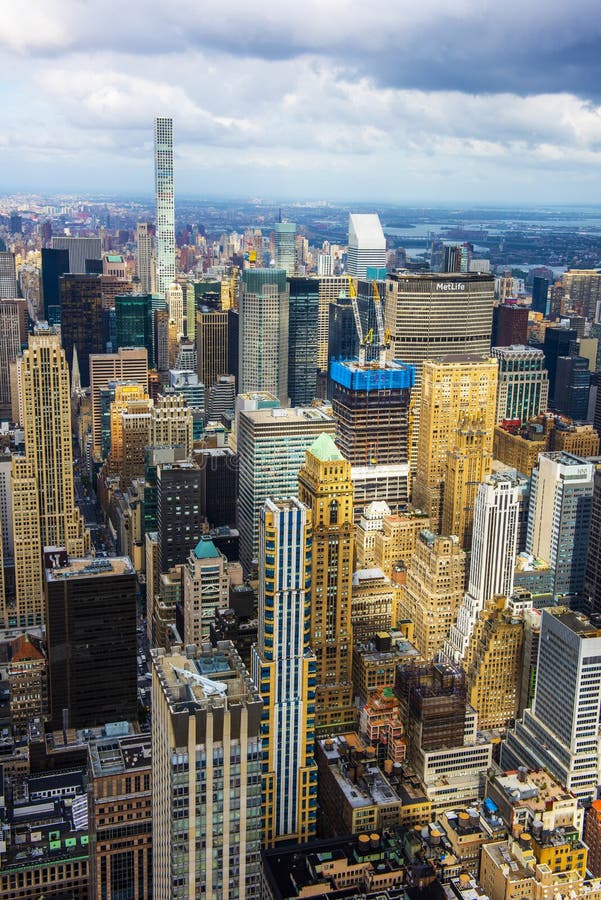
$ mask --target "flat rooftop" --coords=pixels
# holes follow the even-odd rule
[[[277,425],[285,423],[301,424],[307,422],[320,422],[326,425],[331,424],[333,429],[335,425],[334,419],[319,407],[304,407],[286,408],[276,407],[253,410],[240,409],[239,413],[241,418],[248,418],[256,425]]]
[[[147,734],[136,734],[123,737],[108,737],[90,742],[89,747],[89,756],[92,770],[94,777],[119,774],[149,767],[151,763],[151,737]]]
[[[111,557],[109,558],[98,558],[70,559],[69,565],[45,570],[48,583],[80,578],[91,578],[103,576],[115,576],[136,574],[129,557]]]

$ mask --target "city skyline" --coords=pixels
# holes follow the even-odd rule
[[[417,9],[362,8],[355,3],[321,4],[303,12],[260,3],[250,10],[232,0],[217,12],[176,7],[165,20],[155,2],[146,6],[143,18],[135,8],[124,10],[109,1],[103,23],[69,3],[56,0],[49,5],[35,4],[27,20],[10,10],[0,29],[6,76],[0,85],[5,131],[0,145],[7,181],[0,188],[148,191],[152,186],[151,123],[156,116],[173,115],[178,135],[176,162],[178,192],[216,195],[324,196],[333,199],[420,201],[588,202],[601,200],[596,183],[601,161],[601,123],[594,74],[598,64],[590,48],[596,8],[587,0],[582,0],[568,13],[563,4],[531,2],[526,9],[513,2],[496,9],[447,9],[437,0]]]

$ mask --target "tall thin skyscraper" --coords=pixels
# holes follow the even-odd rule
[[[251,391],[269,391],[277,396],[284,406],[288,402],[288,338],[289,316],[289,291],[284,270],[258,269],[248,269],[243,271],[243,284],[241,302],[239,351],[239,391],[243,393]]]
[[[136,231],[137,253],[136,259],[137,267],[137,273],[140,280],[140,286],[142,293],[147,294],[153,293],[155,289],[155,264],[152,247],[152,240],[148,230],[148,223],[138,223]]]
[[[496,595],[511,596],[513,592],[515,564],[519,524],[520,490],[518,480],[503,474],[488,475],[478,490],[474,515],[473,534],[468,589],[458,613],[457,622],[451,629],[449,639],[445,644],[444,655],[449,659],[456,662],[463,659],[479,615],[487,601],[492,600]]]
[[[258,686],[264,702],[262,730],[270,738],[264,742],[263,807],[263,844],[269,847],[282,838],[302,843],[314,836],[316,821],[316,797],[317,769],[313,754],[315,734],[315,687],[316,661],[310,645],[311,606],[310,602],[312,530],[310,511],[294,497],[288,500],[268,499],[261,512],[259,566],[259,639],[253,650],[252,666],[254,683]]]
[[[296,269],[296,224],[278,222],[275,226],[275,267],[278,269],[284,269],[289,277],[294,274]]]
[[[154,144],[155,154],[156,235],[156,288],[158,293],[165,295],[168,287],[175,281],[175,232],[174,209],[173,152],[173,119],[168,117],[155,118]]]
[[[311,509],[313,524],[313,551],[311,591],[311,645],[317,659],[316,733],[326,734],[352,727],[355,719],[352,682],[352,651],[353,647],[351,598],[352,594],[354,538],[353,511],[353,486],[350,463],[344,458],[329,434],[323,433],[307,449],[305,462],[299,472],[299,499]]]
[[[32,462],[38,482],[40,521],[42,545],[64,547],[73,557],[83,557],[87,548],[86,534],[82,516],[75,503],[74,494],[69,367],[57,333],[30,335],[28,349],[24,351],[21,364],[21,381],[26,457]]]

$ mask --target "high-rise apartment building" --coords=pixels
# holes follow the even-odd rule
[[[542,610],[542,618],[535,693],[532,708],[525,710],[522,718],[503,743],[501,751],[501,766],[507,770],[524,764],[531,769],[544,768],[567,789],[583,800],[595,798],[601,778],[601,758],[598,750],[601,702],[601,630],[580,614],[560,607]]]
[[[553,592],[557,595],[564,595],[576,598],[583,593],[591,521],[594,474],[593,464],[566,452],[540,453],[538,464],[532,472],[526,551],[551,564],[554,575]]]
[[[317,769],[314,757],[316,689],[316,659],[311,647],[311,601],[312,529],[310,510],[296,499],[268,499],[261,511],[259,566],[259,638],[253,649],[252,665],[253,679],[263,699],[262,731],[266,736],[263,752],[263,845],[272,846],[279,840],[294,840],[302,844],[315,835],[317,808]]]
[[[152,238],[147,223],[138,223],[136,230],[136,268],[141,290],[145,294],[151,294],[156,290],[155,279],[155,263],[152,245]]]
[[[311,646],[316,656],[316,731],[320,734],[338,732],[352,726],[355,718],[352,683],[352,619],[351,597],[352,593],[354,541],[353,510],[353,488],[350,463],[345,460],[330,434],[322,433],[308,448],[304,463],[299,471],[298,498],[311,510],[313,526],[311,597]]]
[[[20,372],[25,439],[25,453],[37,476],[42,546],[66,547],[70,554],[81,557],[86,549],[87,539],[83,518],[75,503],[73,475],[73,459],[71,429],[71,405],[69,371],[64,351],[61,347],[58,335],[51,333],[30,335],[28,348],[24,351],[20,367]]]
[[[88,743],[88,781],[90,845],[89,892],[90,900],[105,900],[109,897],[125,896],[133,900],[144,900],[152,896],[152,799],[151,776],[151,739],[149,735],[128,733],[96,738]]]
[[[214,309],[205,306],[196,311],[196,329],[195,336],[197,360],[197,371],[200,380],[207,393],[220,377],[229,374],[228,345],[228,312]]]
[[[409,493],[409,475],[408,452],[410,437],[410,401],[415,378],[415,369],[398,361],[387,362],[383,367],[361,366],[355,362],[333,361],[330,367],[330,377],[333,390],[332,406],[338,432],[338,444],[344,456],[353,465],[353,480],[355,487],[355,504],[357,513],[374,500],[384,500],[393,509],[406,505]]]
[[[430,517],[433,531],[440,532],[444,494],[444,470],[448,453],[454,451],[458,424],[460,431],[469,427],[482,433],[482,450],[485,455],[492,452],[493,431],[496,418],[496,398],[498,367],[496,360],[467,355],[462,358],[450,357],[424,363],[422,371],[421,405],[413,502]]]
[[[134,720],[137,716],[136,629],[136,574],[128,557],[114,557],[107,559],[68,559],[64,551],[60,552],[58,564],[46,569],[45,586],[45,606],[50,684],[50,712],[53,729],[86,728],[110,722]]]
[[[424,529],[418,536],[415,547],[408,564],[406,582],[400,589],[399,612],[401,618],[410,619],[414,624],[415,645],[424,659],[432,659],[443,647],[455,622],[464,591],[465,579],[466,555],[455,536],[440,536]]]
[[[497,421],[510,420],[518,420],[523,423],[546,411],[548,406],[549,388],[548,374],[545,367],[545,356],[539,348],[520,346],[493,347],[491,352],[493,357],[498,360]]]
[[[443,357],[456,359],[468,354],[487,358],[490,353],[494,291],[494,279],[491,275],[442,273],[426,275],[402,273],[388,276],[385,309],[385,323],[391,337],[390,357],[416,366],[416,384],[412,395],[414,420],[411,461],[414,467],[419,429],[421,380],[423,362]]]
[[[517,479],[505,474],[488,475],[478,489],[475,508],[468,588],[458,612],[456,624],[450,630],[449,640],[445,643],[444,654],[449,660],[459,661],[463,659],[478,617],[486,602],[498,595],[509,597],[513,594],[514,575],[519,525],[520,496],[520,483]]]
[[[210,625],[215,621],[215,610],[228,607],[229,584],[226,558],[216,547],[208,535],[203,535],[190,553],[183,571],[184,629],[184,645],[194,644],[198,645],[210,639]]]
[[[285,222],[279,222],[274,225],[275,239],[274,252],[275,262],[275,268],[285,270],[288,276],[294,275],[296,268],[296,224]]]
[[[288,358],[288,390],[291,406],[308,406],[317,396],[317,365],[318,335],[316,325],[318,317],[319,295],[319,279],[312,277],[292,277],[288,279],[289,291],[289,335]]]
[[[288,401],[288,345],[289,295],[285,270],[247,269],[243,273],[240,316],[239,361],[239,392],[258,391],[269,391],[275,394],[284,406]]]
[[[378,214],[349,214],[347,262],[347,270],[349,275],[356,278],[366,278],[368,269],[386,269],[386,241]]]
[[[334,436],[336,428],[335,421],[320,408],[310,407],[290,409],[269,408],[251,409],[239,412],[237,443],[239,458],[239,498],[238,519],[240,534],[240,559],[247,572],[258,557],[258,526],[261,508],[268,497],[288,497],[296,493],[298,472],[305,458],[305,451],[323,431]],[[270,403],[278,403],[272,396]]]
[[[138,383],[146,394],[148,390],[148,353],[146,349],[141,347],[120,348],[116,353],[90,355],[90,377],[92,408],[92,432],[93,448],[95,453],[100,453],[102,428],[101,391],[107,388],[110,382],[117,382],[122,381]]]
[[[155,118],[154,137],[155,184],[156,218],[156,291],[165,297],[168,287],[175,281],[175,231],[174,208],[173,147],[173,119],[168,117]]]
[[[101,238],[85,237],[57,236],[52,238],[52,249],[57,250],[64,250],[68,252],[69,258],[69,266],[67,271],[72,274],[77,274],[84,275],[90,270],[86,265],[86,261],[94,261],[101,262],[102,258],[102,243]],[[99,271],[102,271],[101,265]]]
[[[597,270],[579,270],[575,269],[562,273],[562,284],[564,288],[564,301],[569,309],[573,310],[591,320],[596,319],[597,305],[601,299],[601,273]]]
[[[262,744],[261,730],[262,700],[230,641],[223,641],[215,647],[188,648],[185,656],[177,646],[171,653],[153,649],[152,710],[153,878],[154,900],[187,900],[192,896],[219,897],[223,900],[249,900],[259,895],[260,879]]]
[[[69,368],[72,368],[74,351],[76,347],[80,370],[82,387],[88,387],[90,383],[89,355],[96,353],[102,353],[106,348],[103,336],[103,317],[100,275],[79,275],[67,274],[60,277],[61,331],[61,340]]]
[[[147,293],[139,294],[125,294],[117,295],[114,300],[115,320],[115,345],[113,349],[117,351],[122,348],[146,348],[149,366],[153,367],[155,362],[154,355],[154,315],[152,295]]]
[[[7,251],[0,251],[0,299],[9,299],[17,297],[17,285],[14,253]]]
[[[0,415],[10,418],[12,412],[10,366],[15,363],[21,349],[21,345],[19,329],[19,310],[17,304],[9,300],[0,301]]]

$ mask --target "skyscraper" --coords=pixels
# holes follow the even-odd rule
[[[69,369],[72,365],[74,349],[76,347],[80,368],[82,387],[88,387],[90,382],[89,355],[103,352],[106,348],[103,336],[103,318],[101,284],[100,275],[67,274],[60,277],[61,330],[61,340]]]
[[[82,275],[87,274],[86,261],[95,261],[100,262],[102,259],[102,242],[100,238],[86,237],[57,236],[52,238],[52,249],[57,250],[67,250],[69,257],[69,266],[67,271],[72,274],[78,274]]]
[[[195,336],[197,360],[197,370],[199,378],[205,389],[205,397],[219,377],[227,374],[230,370],[228,366],[228,312],[212,309],[203,305],[196,313],[196,331]]]
[[[415,368],[395,360],[377,368],[363,367],[355,362],[333,361],[330,367],[333,412],[338,428],[338,444],[343,455],[353,466],[352,475],[355,488],[355,509],[357,513],[374,500],[384,500],[394,509],[407,503],[409,492],[409,466],[408,461],[411,394],[415,379]]]
[[[46,621],[50,678],[50,709],[53,728],[86,728],[110,722],[135,719],[137,714],[136,645],[136,574],[128,557],[117,557],[99,560],[81,559],[66,559],[66,553],[57,566],[46,569],[45,588]]]
[[[243,273],[240,319],[239,358],[239,392],[260,391],[269,391],[275,394],[284,406],[288,400],[288,352],[289,296],[285,270],[255,269],[246,269]]]
[[[476,429],[483,435],[481,446],[483,454],[492,454],[493,431],[496,419],[496,399],[498,368],[496,360],[469,355],[460,358],[450,357],[424,362],[422,372],[421,405],[413,503],[430,516],[433,532],[440,531],[443,510],[444,488],[444,470],[448,453],[455,451],[455,442],[460,437],[462,429]]]
[[[508,735],[501,748],[501,765],[506,770],[525,764],[528,768],[545,768],[567,789],[583,800],[595,798],[601,778],[601,766],[598,746],[601,703],[601,630],[581,615],[560,607],[552,609],[543,609],[539,647],[536,687],[532,709],[526,709],[522,719]]]
[[[355,719],[352,682],[352,610],[351,603],[353,572],[353,488],[350,463],[345,460],[330,434],[322,433],[309,447],[298,477],[299,499],[311,510],[313,527],[311,594],[311,646],[317,658],[316,681],[316,733],[330,733],[352,727]]]
[[[148,223],[138,223],[136,230],[136,242],[137,246],[136,255],[137,274],[140,281],[140,288],[144,294],[152,294],[155,289],[155,273],[154,256],[152,248],[152,239],[148,229]]]
[[[0,412],[2,416],[11,417],[11,392],[10,367],[16,360],[20,352],[21,346],[19,331],[19,310],[17,304],[8,300],[0,301]]]
[[[493,347],[508,347],[512,345],[525,345],[528,339],[528,326],[529,312],[527,307],[518,306],[515,302],[499,304],[493,308],[493,324],[491,342]]]
[[[482,274],[456,274],[452,273],[424,275],[403,273],[388,276],[385,309],[385,323],[391,337],[390,357],[416,366],[415,388],[412,393],[414,423],[410,459],[414,468],[419,427],[422,366],[424,361],[438,359],[442,357],[459,359],[466,354],[488,358],[490,351],[494,289],[493,276]]]
[[[443,475],[444,489],[441,524],[443,534],[457,536],[462,547],[468,552],[471,546],[475,503],[478,486],[492,469],[493,455],[489,448],[490,444],[490,435],[480,424],[461,422],[454,431],[452,438],[452,449],[447,452]]]
[[[15,257],[13,253],[8,251],[0,251],[0,299],[6,298],[9,299],[17,297],[17,285],[15,263]]]
[[[519,524],[520,485],[518,480],[502,473],[487,476],[478,490],[475,508],[468,588],[458,612],[456,624],[452,626],[448,640],[445,644],[444,654],[449,660],[458,661],[463,659],[479,615],[487,601],[498,595],[512,596]]]
[[[386,240],[377,214],[349,214],[347,265],[347,273],[353,277],[360,278],[366,278],[368,268],[379,269],[386,269]]]
[[[203,523],[200,511],[200,502],[201,472],[192,462],[178,462],[171,464],[165,463],[157,467],[157,508],[159,572],[163,573],[175,565],[183,565],[201,537]]]
[[[131,294],[117,295],[114,300],[115,318],[115,339],[116,343],[113,349],[118,350],[122,348],[145,347],[147,351],[149,368],[155,365],[154,348],[154,321],[152,296],[149,292],[140,294]]]
[[[524,346],[510,346],[506,347],[492,347],[491,355],[499,361],[497,400],[497,423],[506,420],[520,420],[523,424],[548,409],[549,383],[544,354],[540,349]]]
[[[210,624],[214,622],[216,609],[227,608],[229,583],[226,558],[217,549],[208,535],[203,535],[190,553],[183,571],[184,631],[184,645],[194,644],[198,645],[210,639]]]
[[[533,311],[541,313],[544,316],[546,316],[548,304],[548,297],[549,281],[545,278],[541,276],[533,276],[532,287],[532,302],[531,307]]]
[[[288,352],[288,392],[292,406],[300,406],[309,405],[317,395],[317,359],[318,337],[316,324],[318,319],[319,282],[317,278],[303,277],[293,277],[288,279],[289,289],[289,329]]]
[[[597,465],[595,469],[590,534],[585,581],[585,590],[590,608],[597,615],[601,614],[601,466]]]
[[[315,735],[315,692],[316,662],[311,646],[311,562],[312,532],[310,511],[296,497],[289,500],[268,499],[261,511],[259,566],[259,639],[253,650],[252,666],[254,683],[258,686],[264,703],[262,729],[267,738],[264,743],[263,806],[263,844],[269,847],[282,838],[303,843],[315,835],[317,807],[317,769],[313,754]]]
[[[574,356],[561,356],[557,358],[556,379],[553,407],[556,411],[577,421],[586,421],[588,417],[588,412],[591,377],[588,359],[582,356],[572,355]]]
[[[15,576],[15,591],[16,603],[15,610],[5,610],[4,619],[4,627],[14,624],[23,627],[41,624],[43,620],[43,589],[42,546],[38,492],[38,485],[34,462],[30,457],[13,455],[10,483],[13,512],[13,541]]]
[[[65,249],[42,248],[41,253],[41,282],[43,306],[43,314],[51,324],[60,324],[60,293],[59,280],[61,276],[69,272],[69,251]]]
[[[557,361],[559,357],[568,356],[575,354],[577,346],[577,332],[573,329],[556,326],[546,328],[545,333],[543,350],[545,357],[545,362],[549,377],[549,400],[553,405],[555,391],[556,379]]]
[[[43,546],[65,547],[70,554],[80,557],[84,555],[88,538],[81,513],[75,504],[74,492],[69,371],[64,351],[61,347],[58,334],[49,333],[30,336],[28,349],[24,351],[20,368],[23,408],[26,456],[32,463],[38,483],[41,537]]]
[[[148,353],[146,348],[140,347],[119,348],[117,352],[112,354],[95,354],[90,356],[90,377],[92,408],[92,427],[93,449],[95,453],[100,453],[101,449],[102,421],[101,402],[101,391],[106,389],[111,382],[134,382],[140,385],[144,392],[148,393]]]
[[[184,335],[184,296],[182,286],[174,281],[166,287],[166,297],[170,323],[174,323],[175,333],[178,340]]]
[[[284,269],[289,277],[294,274],[296,270],[296,224],[291,223],[277,222],[274,227],[275,233],[275,269]]]
[[[152,697],[153,883],[154,900],[187,900],[192,896],[233,900],[257,897],[260,893],[261,784],[262,760],[261,718],[263,702],[230,641],[220,641],[214,649],[188,647],[185,655],[178,646],[167,654],[162,650],[151,650],[153,668]]]
[[[335,434],[335,421],[320,409],[311,407],[290,409],[266,408],[243,411],[239,412],[238,427],[239,482],[238,519],[240,534],[240,559],[247,572],[258,555],[258,526],[261,508],[268,497],[290,497],[297,489],[298,471],[305,458],[305,451],[322,432]]]
[[[592,509],[594,465],[566,452],[540,453],[538,463],[532,473],[526,550],[550,564],[554,574],[553,590],[555,594],[576,598],[583,593]]]
[[[175,231],[174,208],[173,151],[173,119],[168,117],[160,117],[155,119],[154,141],[155,163],[156,236],[156,291],[165,297],[167,289],[175,280]]]

